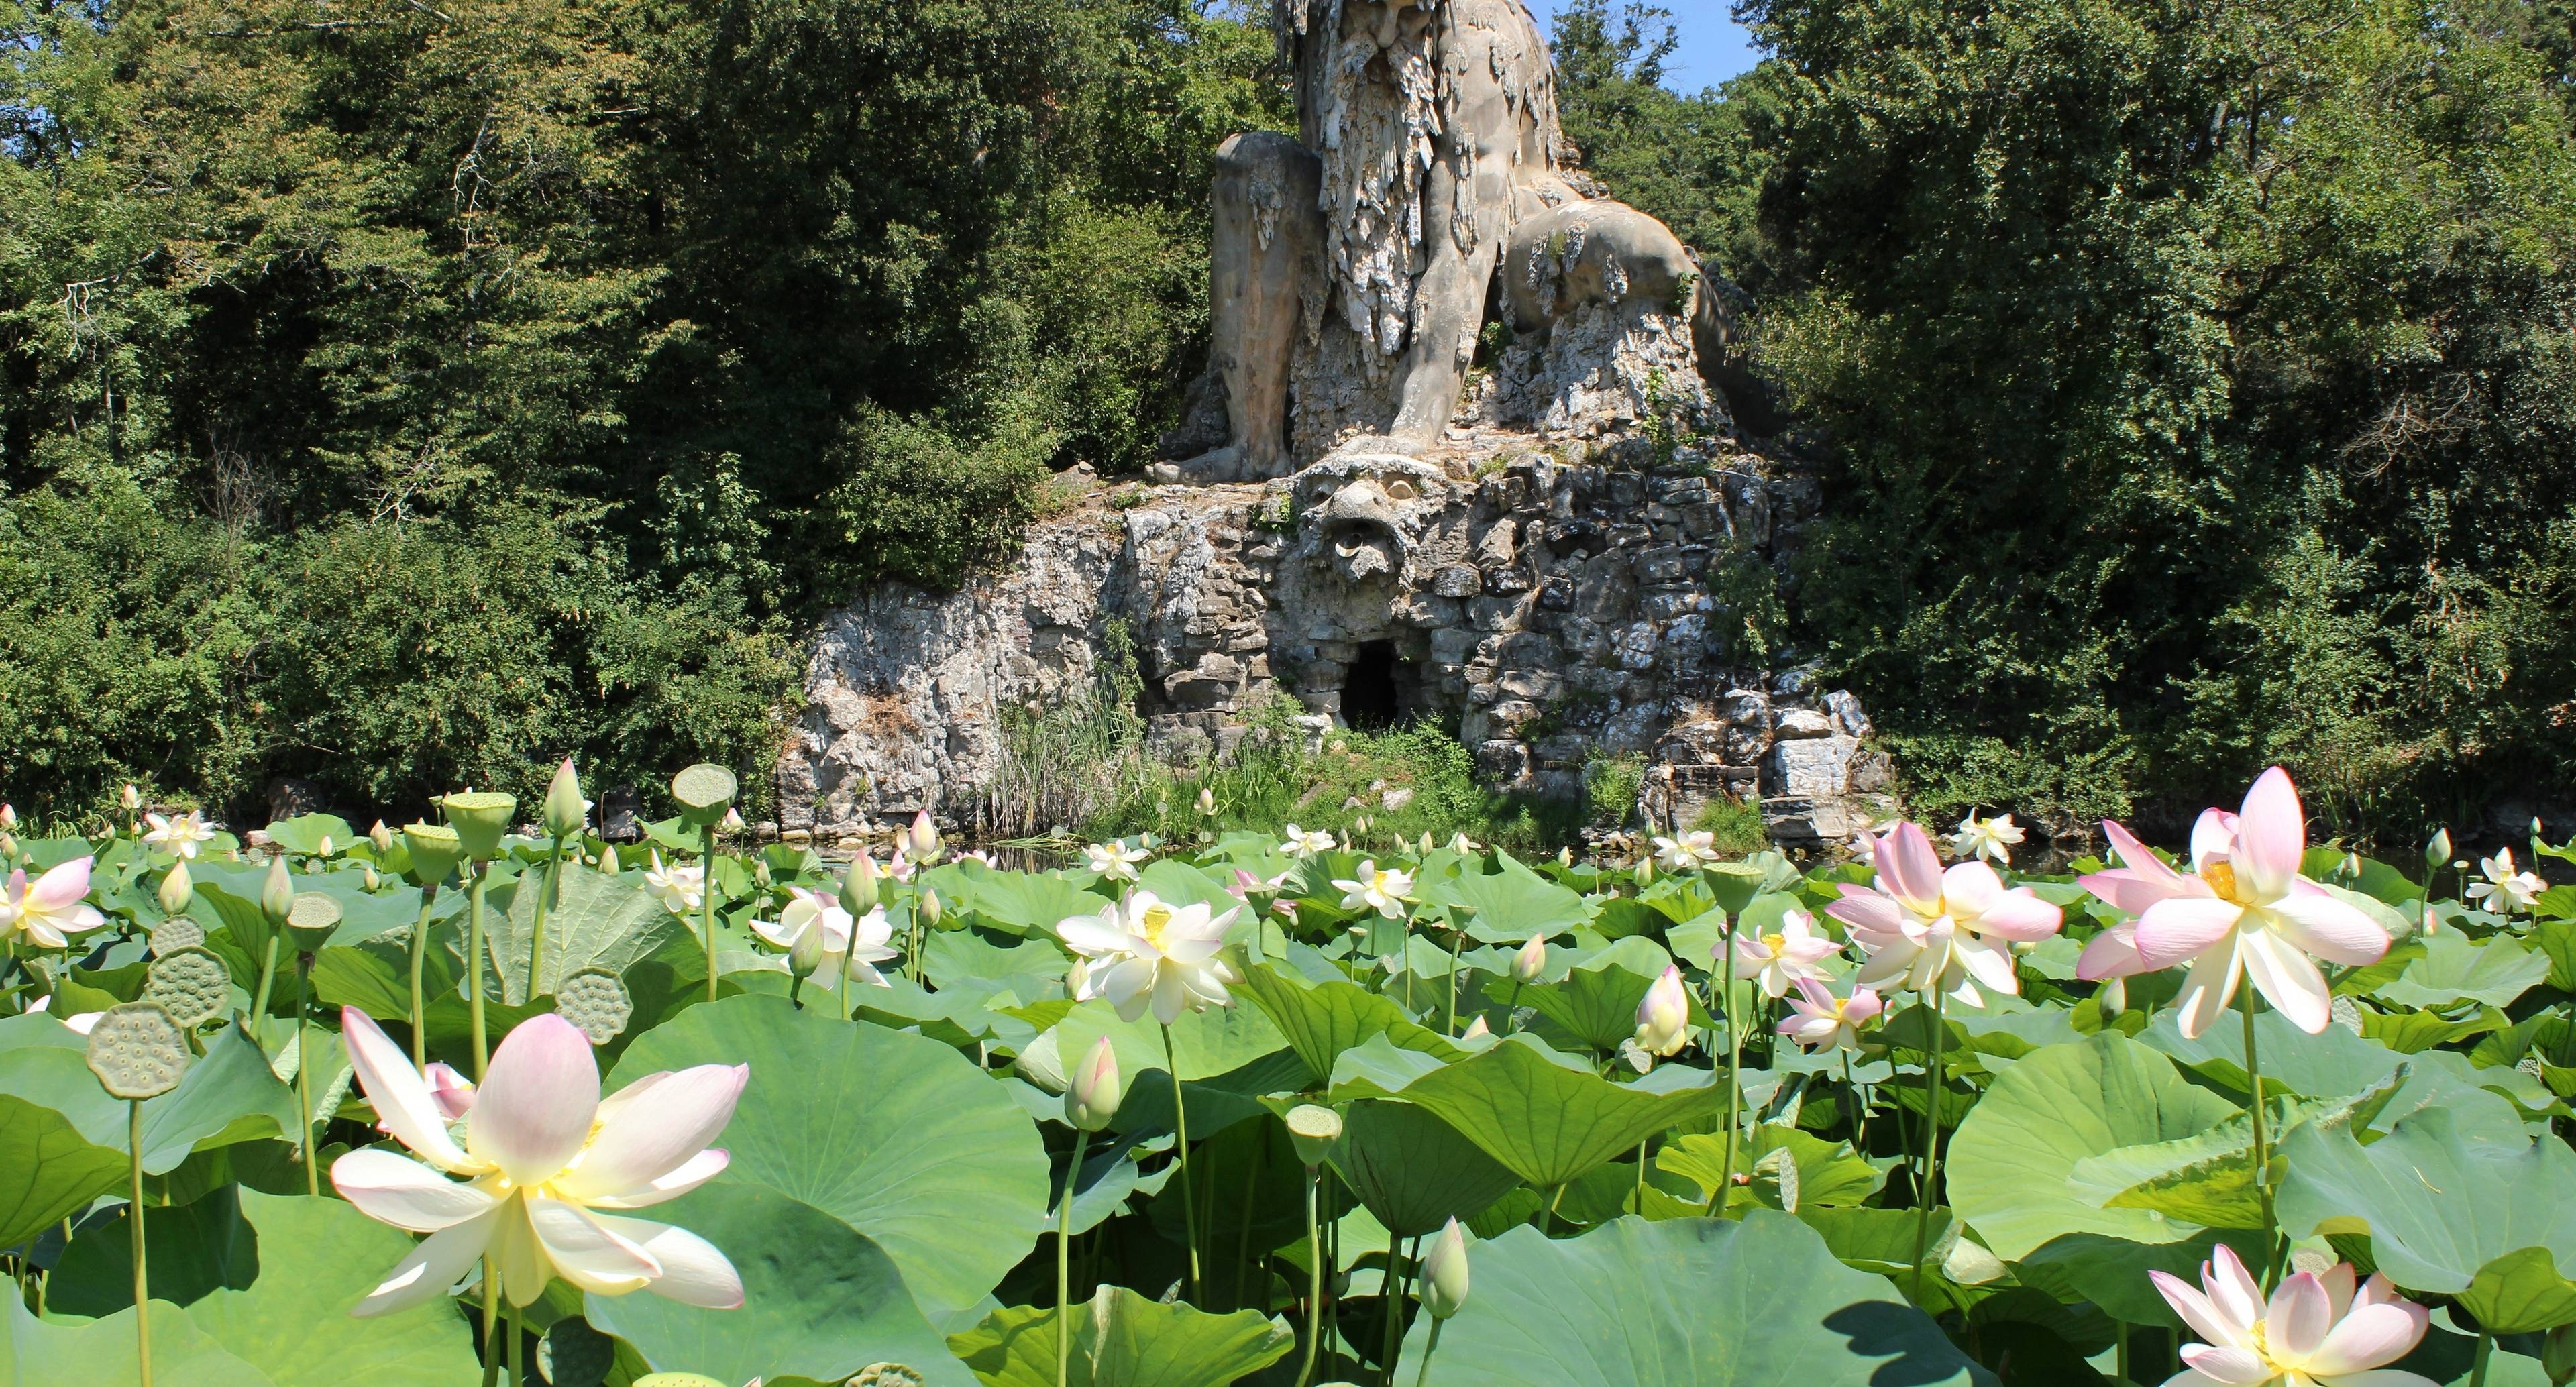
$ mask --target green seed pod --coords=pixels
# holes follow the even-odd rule
[[[617,974],[601,969],[583,969],[564,978],[556,987],[555,1008],[557,1014],[583,1032],[594,1045],[605,1045],[623,1031],[630,1022],[633,1008],[630,994]]]
[[[229,999],[231,978],[227,967],[217,955],[199,946],[172,951],[154,960],[149,969],[143,998],[160,1006],[182,1028],[193,1028],[221,1015]]]
[[[1289,1110],[1284,1119],[1301,1162],[1311,1169],[1319,1168],[1343,1134],[1344,1124],[1339,1114],[1330,1108],[1311,1104],[1303,1104]]]
[[[557,839],[570,838],[580,833],[586,825],[589,802],[583,798],[574,763],[568,756],[559,766],[551,780],[542,804],[541,815],[544,828],[550,837]]]
[[[700,762],[683,769],[671,781],[671,791],[685,821],[695,828],[720,822],[731,807],[738,790],[738,782],[729,768]]]
[[[439,802],[449,826],[455,831],[466,856],[477,862],[491,862],[501,857],[501,842],[508,832],[517,806],[515,797],[504,793],[467,791],[446,795]]]
[[[337,899],[319,892],[296,894],[285,922],[286,935],[298,951],[305,954],[316,953],[324,946],[342,921],[343,911]]]
[[[89,1035],[86,1056],[88,1065],[111,1097],[130,1100],[149,1099],[175,1089],[192,1059],[184,1031],[158,1003],[145,1001],[120,1004],[103,1013]]]
[[[453,829],[441,824],[414,822],[403,829],[402,833],[411,861],[410,878],[416,886],[429,887],[441,884],[454,874],[464,854],[461,839]]]
[[[205,938],[203,927],[185,915],[174,915],[154,926],[148,937],[148,949],[156,957],[203,945]]]
[[[157,893],[158,902],[166,915],[176,917],[184,914],[193,900],[193,883],[186,859],[180,859],[163,878]]]

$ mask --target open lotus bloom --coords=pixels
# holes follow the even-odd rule
[[[157,813],[148,813],[143,817],[152,827],[142,837],[146,843],[171,853],[183,860],[192,860],[197,856],[202,846],[213,839],[213,830],[205,824],[200,812],[192,810],[184,815],[168,816]]]
[[[23,868],[12,870],[0,901],[0,942],[21,939],[39,948],[54,949],[66,947],[70,935],[98,928],[106,922],[101,912],[86,903],[93,858],[86,856],[57,864],[30,883]]]
[[[2284,1279],[2266,1303],[2255,1280],[2232,1251],[2222,1243],[2203,1267],[2201,1289],[2159,1270],[2148,1273],[2159,1292],[2204,1343],[2183,1346],[2179,1352],[2188,1369],[2166,1381],[2168,1387],[2438,1387],[2432,1378],[2384,1366],[2408,1354],[2427,1332],[2427,1309],[2398,1297],[2384,1275],[2374,1275],[2357,1289],[2355,1268],[2343,1262],[2322,1273],[2301,1272]]]
[[[351,1312],[362,1317],[386,1314],[444,1296],[487,1254],[494,1258],[501,1290],[515,1306],[533,1302],[557,1276],[588,1292],[615,1296],[643,1289],[683,1303],[717,1309],[739,1307],[744,1293],[735,1269],[717,1248],[684,1229],[612,1213],[662,1203],[704,1183],[727,1167],[727,1152],[708,1147],[728,1123],[747,1078],[747,1066],[708,1065],[647,1075],[603,1100],[590,1043],[571,1023],[548,1013],[523,1022],[495,1049],[458,1143],[437,1093],[364,1012],[343,1010],[344,1035],[357,1080],[388,1130],[420,1160],[376,1146],[349,1152],[332,1166],[332,1184],[360,1211],[391,1226],[429,1235]]]
[[[1815,932],[1813,917],[1806,911],[1793,909],[1785,912],[1776,929],[1756,934],[1739,934],[1735,942],[1733,978],[1756,978],[1765,996],[1775,999],[1785,996],[1794,981],[1807,979],[1824,980],[1832,975],[1819,964],[1841,952],[1841,943]],[[1724,949],[1721,943],[1712,952]]]
[[[2465,894],[2486,909],[2501,914],[2533,910],[2540,894],[2548,889],[2549,882],[2528,870],[2517,870],[2511,847],[2504,847],[2493,857],[2481,859],[2480,866],[2485,879],[2470,883]]]
[[[1087,964],[1075,1000],[1106,997],[1124,1021],[1136,1021],[1150,1007],[1158,1023],[1169,1025],[1183,1013],[1212,1005],[1232,1005],[1228,984],[1241,981],[1218,953],[1239,907],[1217,915],[1204,903],[1177,906],[1161,901],[1150,891],[1136,890],[1124,902],[1110,905],[1097,915],[1064,919],[1058,926],[1058,937]]]
[[[873,965],[899,957],[900,951],[890,946],[891,926],[881,906],[854,920],[832,895],[806,888],[790,888],[791,899],[776,922],[753,920],[751,927],[762,939],[784,951],[793,951],[810,930],[821,932],[818,975],[835,979],[846,966],[849,976],[877,987],[891,985]]]
[[[1086,866],[1101,877],[1112,880],[1132,881],[1138,878],[1138,868],[1150,860],[1152,854],[1140,847],[1131,847],[1122,842],[1111,842],[1086,846],[1083,850]]]
[[[1407,901],[1413,888],[1413,874],[1397,869],[1380,867],[1372,860],[1362,860],[1355,879],[1335,879],[1331,885],[1345,893],[1341,904],[1346,909],[1367,909],[1391,919],[1402,919],[1407,912]]]
[[[2133,919],[2112,926],[2090,943],[2078,962],[2078,975],[2090,981],[2152,971],[2187,962],[2191,965],[2178,1001],[2182,1034],[2196,1038],[2223,1014],[2243,977],[2288,1018],[2311,1034],[2323,1032],[2331,1017],[2331,992],[2313,958],[2350,966],[2376,962],[2390,946],[2390,935],[2366,915],[2298,874],[2306,840],[2303,810],[2289,776],[2276,765],[2259,777],[2236,814],[2213,808],[2199,816],[2191,840],[2192,872],[2185,874],[2164,863],[2116,822],[2103,825],[2121,867],[2083,876],[2079,884]]]
[[[1281,851],[1289,856],[1301,858],[1331,851],[1336,843],[1330,833],[1319,830],[1307,831],[1292,822],[1285,826]]]
[[[2010,848],[2025,842],[2025,832],[2008,813],[1981,820],[1972,813],[1963,817],[1950,839],[1953,854],[1963,858],[1980,858],[2000,864],[2008,862]]]
[[[1897,987],[1924,993],[1942,991],[1973,1007],[1984,1004],[1979,987],[2011,996],[2019,991],[2009,944],[2047,939],[2063,924],[2060,908],[2039,899],[2027,886],[2007,889],[1993,869],[1982,861],[1961,862],[1943,871],[1927,834],[1912,822],[1900,822],[1872,845],[1875,886],[1842,885],[1842,898],[1826,906],[1827,913],[1843,922],[1868,958],[1854,978],[1858,986],[1874,989]]]
[[[1652,840],[1655,860],[1668,871],[1685,871],[1712,864],[1720,860],[1721,855],[1714,846],[1714,835],[1710,831],[1681,832],[1675,837],[1656,836]]]
[[[1787,1000],[1794,1015],[1780,1021],[1774,1029],[1810,1052],[1826,1047],[1856,1051],[1860,1049],[1859,1030],[1882,1013],[1885,1005],[1877,993],[1867,987],[1856,988],[1849,997],[1837,997],[1820,982],[1801,976],[1796,983],[1798,995]]]
[[[666,911],[683,918],[701,909],[704,899],[704,870],[702,866],[691,864],[664,864],[656,849],[651,851],[645,881],[648,889],[660,899]]]

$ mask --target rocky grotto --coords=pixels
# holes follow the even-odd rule
[[[1256,709],[1293,696],[1305,735],[1426,718],[1453,728],[1497,788],[1574,794],[1589,755],[1639,753],[1649,760],[1637,814],[1658,827],[1686,824],[1715,796],[1756,797],[1775,843],[1829,849],[1894,812],[1887,767],[1857,701],[1767,657],[1757,633],[1818,496],[1793,454],[1745,436],[1716,385],[1728,344],[1725,291],[1661,222],[1591,191],[1565,157],[1546,48],[1518,0],[1276,0],[1285,58],[1296,75],[1301,135],[1240,134],[1220,148],[1212,205],[1210,368],[1145,482],[1111,489],[1068,476],[1066,505],[1030,530],[1014,561],[947,595],[892,584],[863,594],[822,625],[779,776],[782,826],[828,835],[926,808],[964,828],[986,824],[1009,711],[1041,710],[1102,678],[1112,647],[1131,642],[1154,746],[1175,759],[1229,755]]]

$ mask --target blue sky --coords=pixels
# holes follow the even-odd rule
[[[1671,11],[1680,46],[1668,63],[1666,85],[1686,93],[1719,83],[1752,68],[1758,58],[1745,31],[1730,19],[1728,0],[1659,0],[1663,7]],[[1559,0],[1528,0],[1544,31],[1549,26]],[[1615,0],[1612,6],[1614,16],[1620,7]]]

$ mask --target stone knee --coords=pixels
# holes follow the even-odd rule
[[[1250,131],[1230,138],[1217,150],[1212,197],[1211,325],[1213,362],[1225,384],[1230,433],[1244,476],[1269,476],[1286,470],[1286,408],[1289,371],[1304,312],[1300,294],[1308,260],[1320,252],[1322,226],[1317,204],[1321,165],[1314,155],[1285,135]]]

